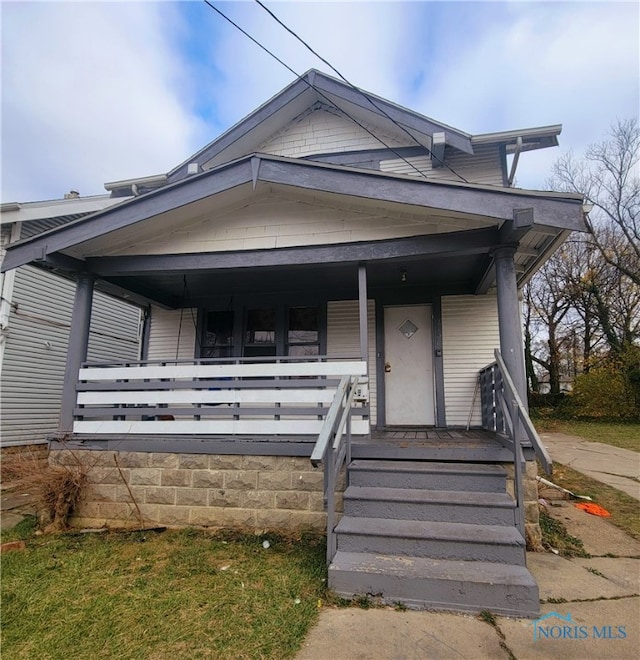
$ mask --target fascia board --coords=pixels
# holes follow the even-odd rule
[[[438,181],[429,181],[412,177],[280,157],[253,155],[136,198],[116,208],[106,210],[9,246],[2,271],[8,270],[100,236],[216,194],[235,186],[257,181],[305,189],[434,209],[479,215],[500,220],[511,220],[515,210],[533,209],[534,223],[562,229],[584,230],[581,196],[561,193],[547,193]]]
[[[53,218],[79,214],[95,213],[114,206],[130,199],[130,197],[124,197],[114,198],[108,195],[100,195],[96,196],[76,198],[72,199],[52,200],[37,202],[3,204],[1,208],[0,222],[4,224]]]
[[[354,89],[340,81],[320,73],[316,77],[314,85],[324,93],[334,96],[362,109],[375,114],[386,121],[389,121],[380,110],[375,108],[373,104],[368,101],[368,96],[393,119],[407,129],[417,131],[425,135],[431,135],[435,132],[445,132],[446,144],[468,154],[474,154],[470,135],[449,126],[358,88]]]
[[[309,92],[311,106],[315,99],[311,92],[315,95],[306,79],[299,78],[231,127],[214,140],[169,172],[167,176],[169,181],[172,182],[186,175],[186,169],[189,163],[196,162],[200,164],[210,161],[223,151],[248,134],[257,127],[270,119],[286,106],[305,92]]]

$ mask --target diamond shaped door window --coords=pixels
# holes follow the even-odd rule
[[[417,332],[418,328],[411,320],[407,319],[399,328],[399,330],[407,339],[411,339],[416,332]]]

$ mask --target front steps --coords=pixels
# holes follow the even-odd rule
[[[537,617],[539,609],[538,587],[525,566],[525,542],[515,525],[515,503],[506,493],[506,472],[501,466],[457,463],[377,460],[354,460],[349,467],[349,485],[344,494],[344,515],[336,528],[337,552],[329,568],[329,586],[341,597],[372,595],[389,604],[400,602],[415,609],[442,609],[476,612],[486,609],[501,615]]]

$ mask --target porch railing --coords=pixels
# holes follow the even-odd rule
[[[366,377],[366,362],[355,359],[336,360],[324,357],[298,359],[286,358],[242,358],[210,360],[91,365],[85,365],[80,369],[73,431],[78,434],[243,435],[278,435],[319,436],[343,376]],[[369,433],[369,409],[364,394],[356,405],[351,432],[364,436]]]
[[[497,433],[506,447],[512,450],[514,462],[514,486],[517,508],[517,525],[524,538],[524,499],[523,476],[524,455],[522,449],[524,443],[530,445],[547,475],[552,474],[552,460],[533,425],[525,407],[499,351],[495,350],[496,361],[480,371],[480,381],[482,424],[484,429]]]
[[[335,526],[335,494],[337,481],[343,465],[351,461],[351,446],[353,401],[358,387],[358,376],[344,376],[341,380],[311,456],[311,462],[316,468],[322,463],[324,471],[324,499],[327,512],[327,563],[331,562],[337,550],[334,530]]]

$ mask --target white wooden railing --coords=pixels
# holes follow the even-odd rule
[[[365,379],[366,363],[361,360],[337,360],[320,357],[312,360],[291,358],[262,358],[163,362],[120,365],[85,365],[80,369],[73,429],[75,434],[244,435],[288,435],[319,436],[343,375]],[[363,397],[354,409],[351,433],[362,435],[369,434],[369,410]]]

